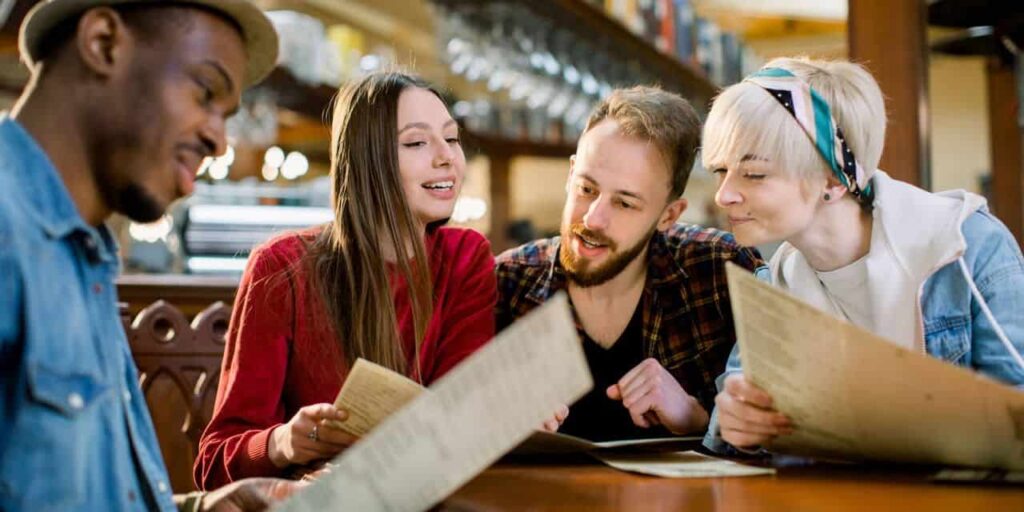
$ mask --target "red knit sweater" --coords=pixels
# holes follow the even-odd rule
[[[348,371],[333,329],[302,265],[294,265],[307,250],[300,236],[312,241],[316,229],[281,236],[254,250],[239,287],[231,319],[213,416],[202,438],[194,468],[194,479],[201,489],[212,489],[245,477],[284,475],[270,460],[267,450],[271,430],[289,420],[301,407],[316,403],[333,403]],[[429,385],[493,337],[495,328],[493,313],[497,296],[493,257],[487,240],[474,230],[441,228],[428,235],[425,241],[433,280],[435,303],[419,356],[425,384]],[[392,289],[400,330],[407,354],[413,353],[414,329],[406,282],[397,274],[392,274]]]

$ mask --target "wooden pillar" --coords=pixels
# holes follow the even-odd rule
[[[490,231],[489,238],[491,243],[492,251],[497,254],[511,247],[508,231],[511,218],[511,179],[510,166],[511,156],[503,153],[493,153],[489,155],[490,169]]]
[[[885,144],[880,167],[895,178],[926,188],[930,186],[929,145],[929,121],[927,113],[927,49],[925,37],[927,2],[920,0],[848,0],[848,38],[850,59],[866,66],[878,81],[886,98],[886,107],[889,120]]]
[[[992,178],[991,185],[994,212],[1007,226],[1020,244],[1024,227],[1024,207],[1021,200],[1024,195],[1024,157],[1022,157],[1022,127],[1018,118],[1020,106],[1014,67],[994,57],[989,59],[987,73],[990,134],[992,166],[991,173]]]

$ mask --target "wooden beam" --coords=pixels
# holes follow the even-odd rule
[[[511,218],[511,179],[510,166],[512,155],[505,153],[488,155],[490,164],[490,232],[488,237],[491,243],[492,250],[496,255],[511,247],[511,243],[508,232]]]
[[[849,0],[848,36],[851,60],[865,65],[878,81],[887,100],[888,125],[885,146],[880,166],[895,178],[926,188],[930,187],[929,142],[929,120],[927,114],[927,89],[926,2],[918,0]]]
[[[1024,161],[1022,154],[1022,131],[1018,119],[1020,104],[1013,66],[995,57],[989,59],[987,67],[987,77],[991,152],[992,156],[991,185],[994,213],[1003,221],[1020,244],[1024,227]]]

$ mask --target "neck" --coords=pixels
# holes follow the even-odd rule
[[[647,273],[647,258],[648,252],[646,248],[617,275],[611,279],[599,285],[588,287],[581,287],[568,280],[568,290],[575,302],[586,301],[593,303],[615,303],[621,300],[633,300],[636,292],[644,286]]]
[[[385,261],[393,263],[398,261],[397,244],[392,241],[387,235],[382,237],[382,245],[381,252]],[[415,249],[412,241],[408,239],[404,245],[405,254],[409,258],[415,257]],[[426,232],[426,224],[417,222],[417,233],[421,242],[424,241]],[[380,231],[386,233],[385,229]]]
[[[58,79],[39,80],[38,72],[30,82],[22,96],[11,111],[11,117],[17,120],[41,147],[55,167],[70,195],[80,216],[90,225],[99,226],[112,212],[102,198],[99,186],[89,164],[88,142],[79,120],[83,118],[73,109],[82,102],[72,101],[74,92],[66,89],[57,91],[50,85]]]
[[[844,199],[834,204],[824,204],[815,212],[813,224],[796,236],[788,240],[806,259],[812,268],[822,272],[835,270],[851,264],[866,255],[870,249],[873,216],[850,197]]]

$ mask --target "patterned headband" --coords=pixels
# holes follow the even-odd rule
[[[778,68],[764,68],[744,79],[764,89],[784,107],[798,123],[827,163],[835,176],[861,203],[870,204],[873,200],[873,192],[870,181],[873,170],[866,171],[855,158],[832,114],[829,106],[821,96],[805,82],[786,69]]]

